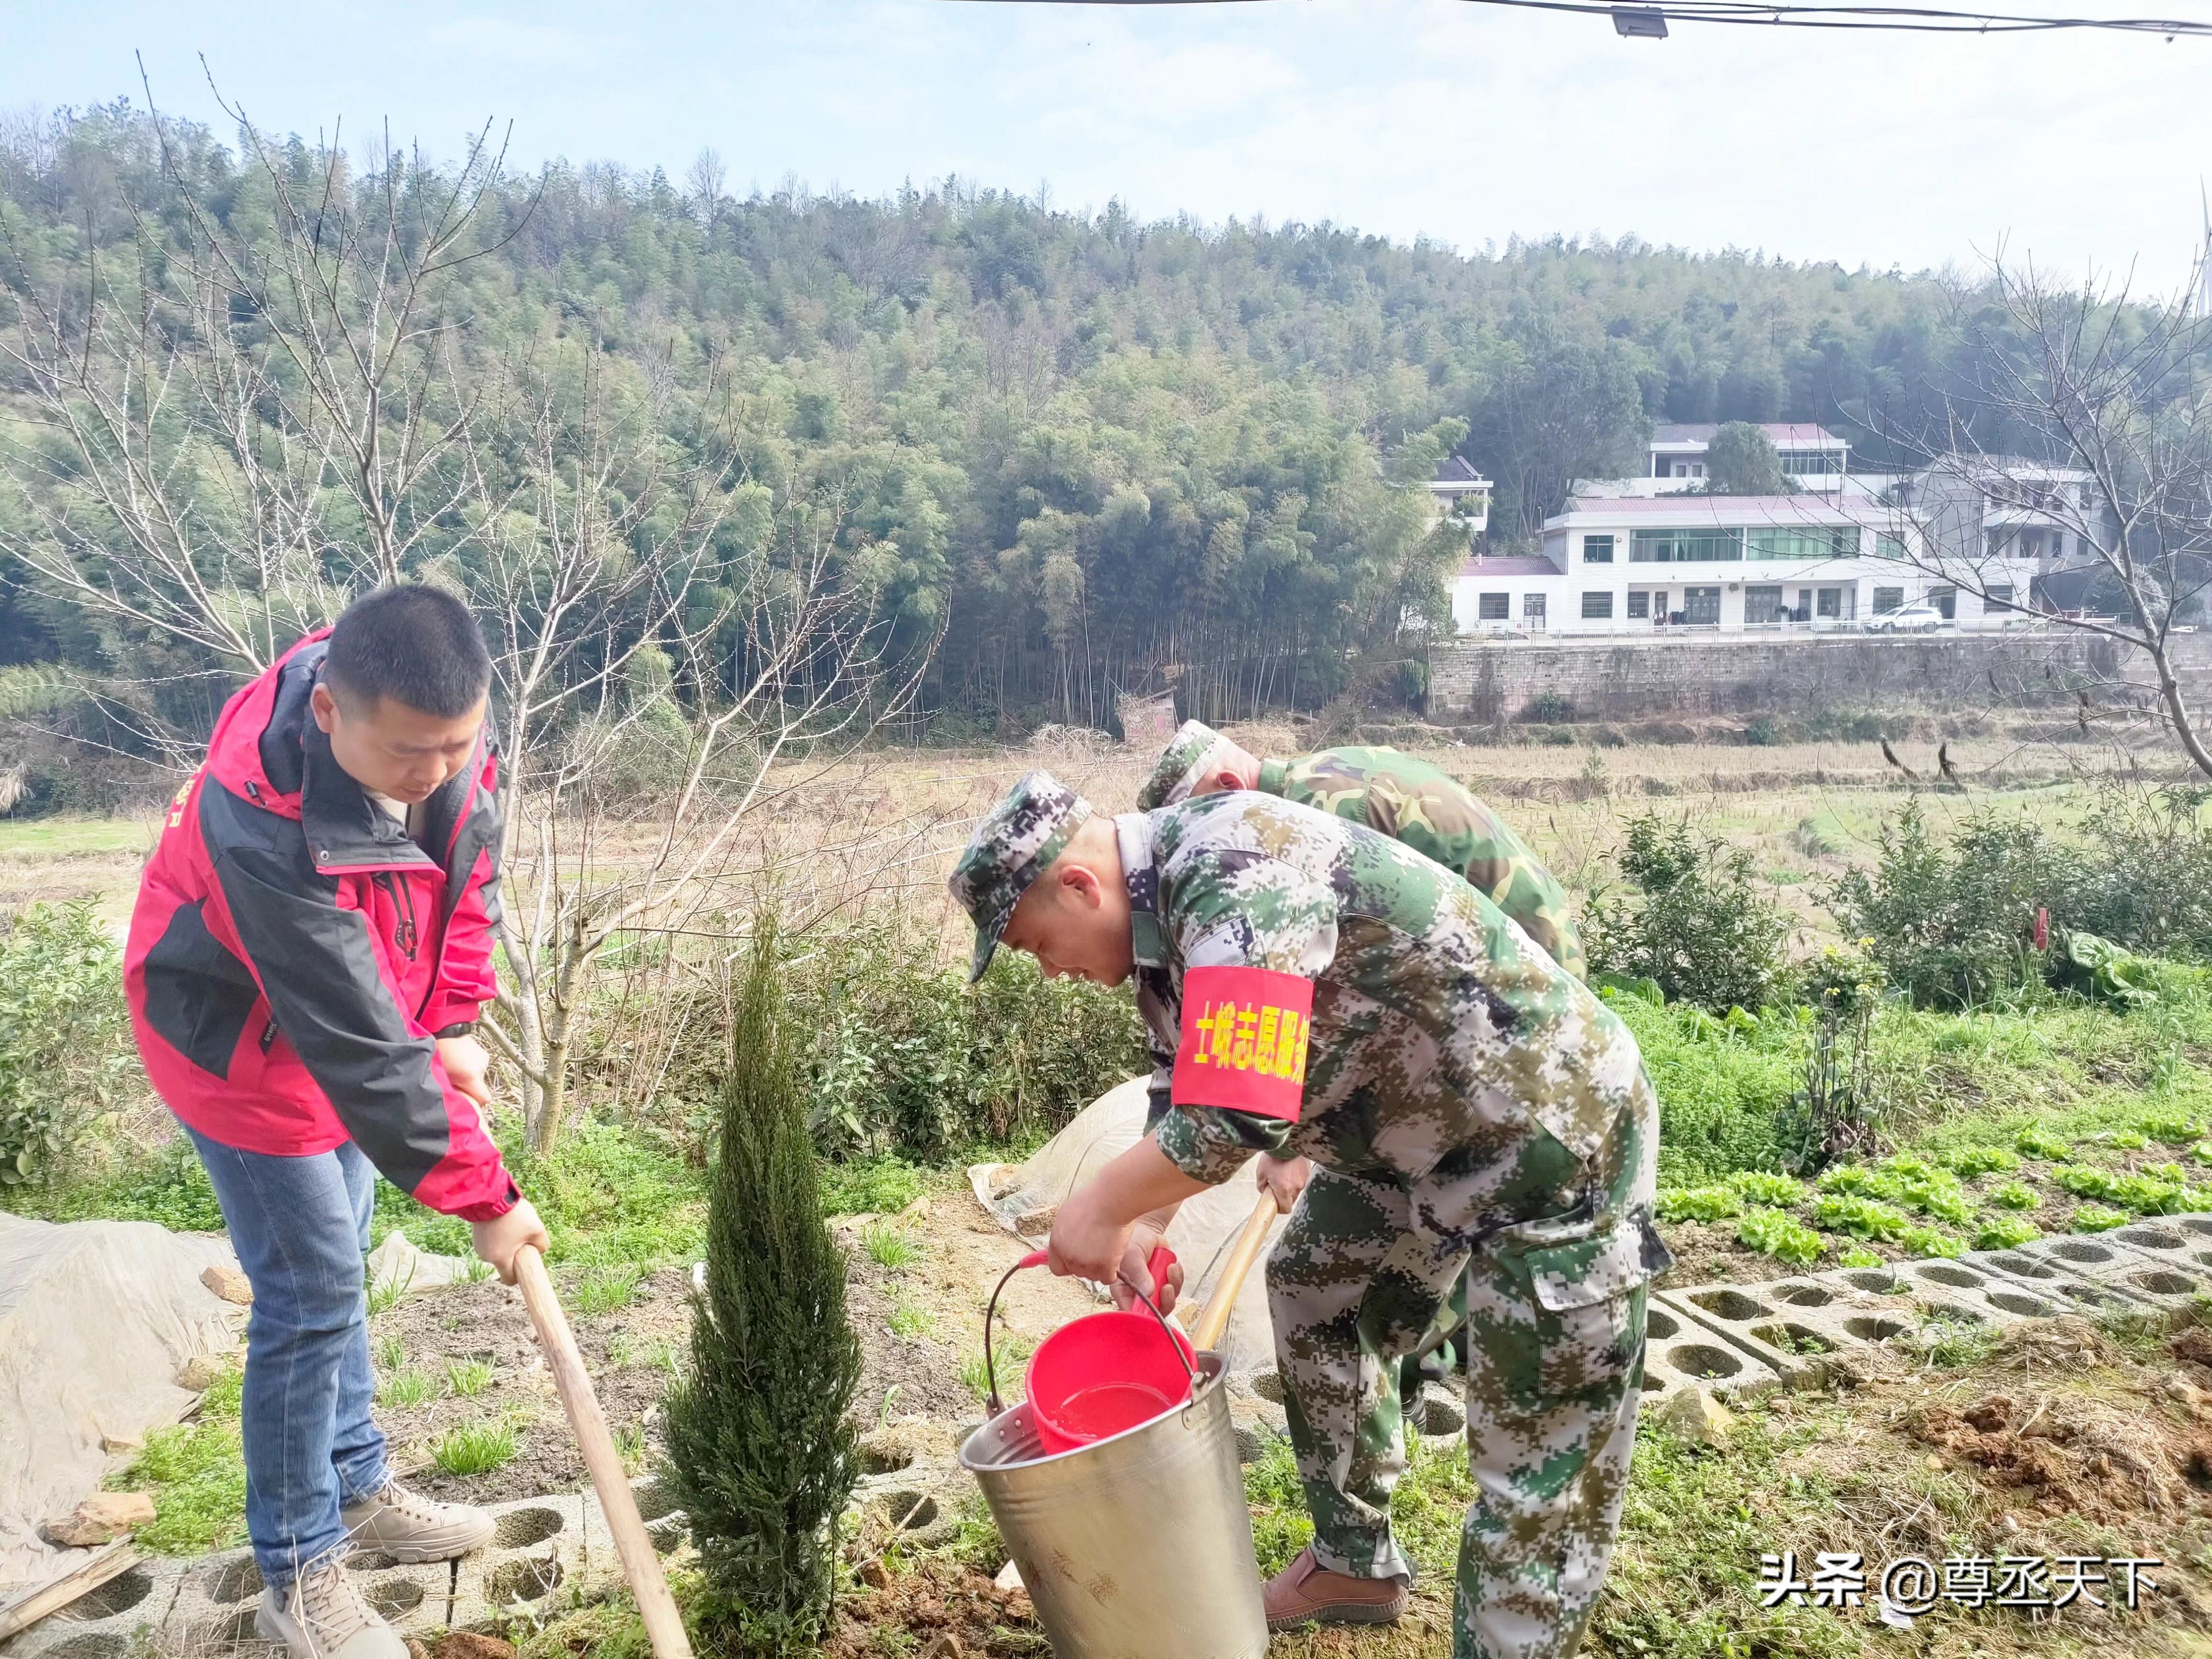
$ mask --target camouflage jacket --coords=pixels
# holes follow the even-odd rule
[[[1578,979],[1586,976],[1586,961],[1563,888],[1513,830],[1480,799],[1441,769],[1390,748],[1349,747],[1262,763],[1258,788],[1369,827],[1405,843],[1462,877],[1494,902],[1559,963]]]
[[[1529,1147],[1547,1147],[1558,1182],[1585,1178],[1600,1209],[1650,1193],[1656,1109],[1632,1038],[1611,1010],[1510,926],[1501,909],[1459,878],[1378,832],[1265,793],[1237,790],[1115,820],[1132,907],[1138,996],[1157,1064],[1158,1144],[1182,1170],[1209,1183],[1227,1180],[1255,1150],[1307,1156],[1335,1170],[1456,1194],[1433,1223],[1449,1234],[1468,1226],[1498,1194],[1485,1184],[1530,1177]],[[1274,1008],[1243,1024],[1232,1051],[1213,1007],[1186,1023],[1185,981],[1202,969],[1259,969],[1310,982],[1310,1011],[1296,1050],[1291,1121],[1192,1100],[1184,1081],[1211,1024],[1215,1065],[1276,1071],[1289,1083],[1293,1051],[1275,1041]]]

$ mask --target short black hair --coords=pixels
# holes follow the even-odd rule
[[[387,697],[422,714],[453,720],[470,714],[486,696],[491,678],[491,660],[476,620],[464,603],[442,590],[418,583],[384,587],[353,601],[338,617],[329,638],[323,677],[339,697],[368,708]]]

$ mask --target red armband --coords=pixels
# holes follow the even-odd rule
[[[1227,1108],[1296,1123],[1300,1118],[1314,991],[1314,982],[1300,975],[1247,967],[1199,967],[1187,970],[1182,988],[1182,1024],[1173,1074],[1171,1098],[1175,1104]]]

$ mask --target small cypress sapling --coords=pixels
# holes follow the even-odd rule
[[[687,1512],[708,1588],[701,1620],[724,1652],[770,1656],[810,1650],[823,1627],[834,1584],[837,1525],[858,1474],[854,1429],[848,1417],[862,1370],[859,1344],[846,1316],[846,1261],[824,1222],[793,1035],[782,1009],[780,948],[773,918],[762,917],[741,973],[709,1200],[705,1293],[695,1305],[690,1370],[665,1399],[667,1474]]]

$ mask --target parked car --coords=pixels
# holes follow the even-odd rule
[[[1947,617],[1933,604],[1919,603],[1872,617],[1867,625],[1869,632],[1899,633],[1924,633],[1936,631],[1951,625],[1951,619]]]

